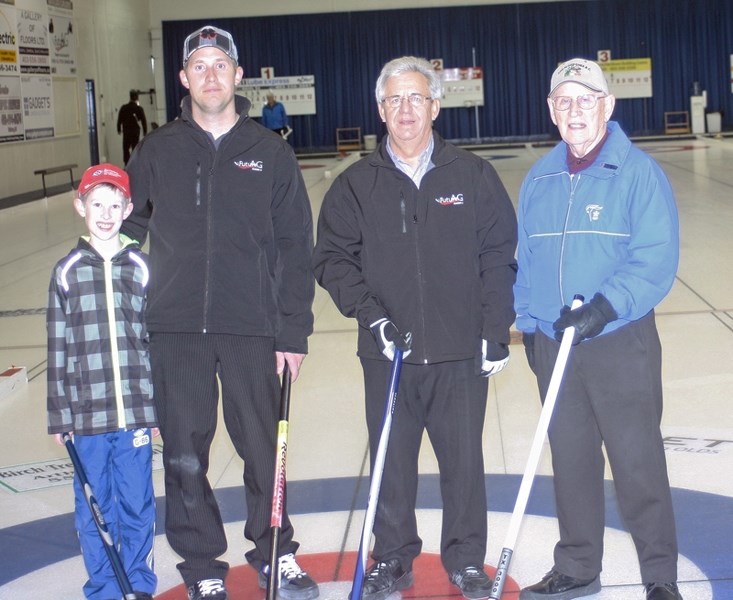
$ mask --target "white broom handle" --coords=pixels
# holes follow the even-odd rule
[[[526,507],[534,478],[543,447],[545,436],[548,430],[571,348],[575,332],[575,327],[568,327],[564,331],[558,354],[543,405],[525,470],[521,482],[520,487],[504,545],[504,548],[513,549],[517,538],[519,529]],[[575,309],[583,304],[583,296],[575,296],[570,309]]]

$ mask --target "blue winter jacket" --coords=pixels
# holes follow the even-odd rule
[[[588,302],[597,291],[607,298],[619,316],[602,331],[606,334],[646,315],[665,297],[672,285],[678,265],[679,251],[678,218],[672,189],[663,171],[653,159],[632,144],[616,122],[608,123],[609,135],[593,165],[572,176],[567,167],[567,144],[561,142],[533,166],[522,184],[519,200],[518,274],[515,289],[516,327],[523,332],[534,332],[536,327],[549,336],[555,335],[551,324],[559,317],[563,305],[570,305],[575,294],[582,294]]]
[[[264,105],[262,111],[262,125],[268,129],[274,130],[283,128],[287,126],[287,116],[283,103],[277,102],[271,107],[267,104]]]

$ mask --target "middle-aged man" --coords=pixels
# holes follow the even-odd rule
[[[483,569],[487,537],[487,513],[482,447],[482,434],[487,398],[488,376],[501,370],[508,362],[509,329],[514,319],[512,288],[515,278],[516,219],[514,209],[495,171],[485,160],[445,142],[431,127],[440,110],[442,87],[439,75],[426,60],[407,56],[386,63],[375,85],[379,114],[389,131],[376,151],[348,168],[334,182],[324,200],[319,219],[314,264],[316,276],[344,315],[355,318],[359,324],[358,351],[364,373],[366,414],[372,467],[379,440],[391,360],[396,346],[404,351],[404,362],[374,527],[374,561],[366,575],[363,600],[378,600],[413,584],[412,564],[422,549],[415,514],[419,453],[423,432],[427,430],[439,463],[443,512],[441,559],[452,583],[459,587],[465,598],[487,598],[492,584]]]
[[[616,103],[599,66],[592,61],[573,59],[561,64],[552,76],[547,106],[563,140],[531,168],[520,190],[518,262],[519,268],[515,289],[517,326],[523,333],[529,363],[536,374],[542,397],[546,392],[564,328],[574,326],[577,333],[549,432],[560,538],[555,547],[553,568],[541,581],[522,590],[521,600],[567,600],[599,592],[604,529],[604,444],[608,456],[621,513],[635,543],[647,600],[678,600],[676,531],[660,426],[662,410],[661,349],[653,310],[671,288],[679,261],[678,219],[672,189],[660,166],[632,144],[616,122],[609,121]],[[568,309],[575,293],[587,299],[580,308]]]
[[[224,420],[230,439],[244,463],[244,484],[248,515],[243,535],[255,544],[245,557],[259,572],[260,586],[266,586],[265,569],[269,560],[271,495],[273,487],[280,373],[287,362],[294,381],[307,351],[307,339],[312,331],[313,278],[310,263],[312,251],[312,218],[306,190],[293,150],[283,139],[248,118],[250,101],[233,93],[244,74],[230,33],[209,25],[192,33],[185,41],[180,81],[191,94],[183,99],[181,116],[142,141],[129,163],[134,210],[124,226],[125,233],[141,241],[150,233],[151,276],[147,313],[155,402],[163,439],[166,493],[166,534],[173,549],[184,559],[178,566],[192,600],[220,600],[228,598],[224,583],[229,564],[217,559],[228,547],[218,506],[207,477],[210,445],[215,434],[220,381]],[[308,599],[318,597],[318,585],[296,565],[293,529],[286,513],[282,519],[279,598]]]

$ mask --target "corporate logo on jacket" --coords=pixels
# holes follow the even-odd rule
[[[460,205],[464,204],[464,198],[462,193],[455,194],[455,193],[447,197],[439,197],[434,199],[439,205],[444,206],[453,206]]]
[[[243,170],[248,170],[260,172],[263,170],[263,161],[259,160],[254,160],[248,161],[237,160],[239,161],[234,161],[234,165]]]
[[[603,210],[603,206],[596,204],[590,204],[585,207],[585,211],[589,218],[590,222],[599,221],[600,219],[601,211]]]

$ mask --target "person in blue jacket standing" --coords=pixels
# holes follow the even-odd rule
[[[541,581],[522,590],[520,600],[567,600],[599,592],[603,550],[605,445],[622,516],[635,543],[647,600],[682,600],[676,583],[678,553],[674,517],[660,425],[662,410],[661,348],[653,311],[670,290],[678,267],[679,247],[678,219],[672,188],[658,164],[634,145],[611,117],[615,104],[600,66],[585,59],[573,59],[561,64],[552,77],[547,106],[563,140],[531,168],[519,192],[518,275],[514,290],[517,328],[522,331],[528,362],[537,377],[541,395],[546,393],[564,329],[573,326],[577,333],[549,431],[560,536],[554,550],[554,566]],[[575,294],[583,295],[587,302],[575,309],[568,308]]]
[[[274,94],[268,93],[266,97],[267,101],[262,110],[262,125],[267,128],[284,137],[289,130],[286,111],[283,104],[275,99]]]

